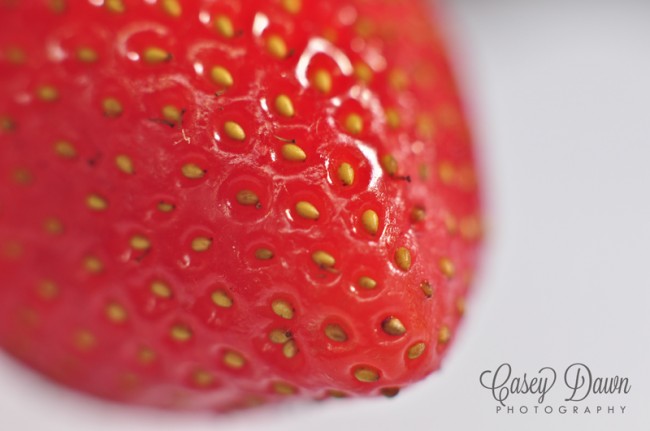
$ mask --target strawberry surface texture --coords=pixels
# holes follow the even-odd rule
[[[428,3],[415,0],[212,0],[0,0],[0,345],[15,358],[62,384],[112,400],[167,408],[223,411],[291,399],[392,395],[438,368],[455,334],[474,272],[481,235],[480,206],[471,138],[446,53],[437,12]]]

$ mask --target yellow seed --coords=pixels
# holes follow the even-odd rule
[[[224,130],[227,136],[238,141],[242,141],[247,137],[242,127],[237,123],[233,121],[227,121],[224,125]]]
[[[240,354],[236,352],[232,351],[227,351],[223,357],[223,363],[228,367],[234,369],[241,369],[245,364],[245,358]]]
[[[94,274],[99,273],[103,270],[104,266],[101,260],[96,257],[92,256],[88,256],[84,258],[83,265],[86,271]]]
[[[84,63],[95,63],[98,59],[98,55],[96,51],[91,48],[87,47],[82,47],[76,50],[76,56],[78,60]]]
[[[281,153],[284,159],[291,161],[303,161],[307,158],[306,154],[302,148],[295,144],[284,144],[281,149]]]
[[[86,205],[91,209],[95,211],[105,211],[108,207],[108,203],[105,199],[100,196],[96,194],[92,194],[87,196],[86,201]]]
[[[57,141],[54,145],[54,149],[58,156],[67,159],[71,159],[77,156],[77,152],[75,148],[70,142],[66,141]]]
[[[232,38],[234,35],[234,27],[232,22],[228,16],[222,15],[218,15],[214,21],[214,25],[217,30],[223,37],[228,38]]]
[[[430,283],[426,280],[420,284],[420,288],[426,297],[432,297],[433,293],[433,289]]]
[[[406,247],[400,247],[395,251],[394,258],[396,264],[401,270],[406,271],[410,269],[412,262],[411,253]]]
[[[55,13],[61,13],[65,11],[66,5],[66,1],[64,0],[48,0],[48,5],[51,11]]]
[[[344,162],[339,166],[338,171],[339,179],[342,181],[343,185],[351,185],[354,181],[355,174],[354,169],[349,163]]]
[[[389,83],[395,90],[400,91],[405,89],[409,82],[408,77],[405,72],[400,69],[393,69],[389,74]]]
[[[451,163],[447,162],[441,162],[438,167],[438,175],[443,184],[450,185],[454,179],[455,173],[455,169]]]
[[[161,111],[162,117],[167,121],[171,123],[176,124],[180,122],[183,114],[181,110],[176,107],[172,105],[165,105]]]
[[[286,342],[283,346],[282,350],[283,354],[286,358],[292,358],[298,353],[298,349],[296,344],[294,340],[292,339]]]
[[[363,131],[363,121],[360,115],[355,113],[347,115],[345,122],[345,127],[348,133],[353,135],[357,135]]]
[[[272,343],[279,344],[283,344],[287,342],[291,339],[291,333],[287,331],[279,329],[273,329],[269,334],[269,338]]]
[[[256,193],[250,190],[241,190],[236,194],[236,199],[239,204],[247,206],[255,206],[259,204],[259,198]]]
[[[459,228],[461,235],[464,239],[471,240],[477,239],[480,235],[481,230],[480,223],[477,217],[471,216],[461,219]]]
[[[398,169],[397,161],[396,160],[392,155],[388,154],[385,154],[381,159],[381,163],[383,168],[388,175],[393,176],[397,173]]]
[[[374,210],[369,210],[364,211],[362,215],[362,223],[365,230],[372,235],[374,235],[377,233],[379,226],[379,218],[377,214]]]
[[[438,339],[439,343],[443,344],[447,343],[450,339],[451,337],[451,333],[449,328],[445,325],[443,325],[440,329],[438,335]]]
[[[172,204],[164,201],[162,201],[157,204],[157,209],[162,212],[167,213],[168,213],[174,210],[175,208],[176,207]]]
[[[9,63],[16,65],[23,64],[26,60],[26,55],[24,51],[20,48],[15,46],[10,46],[5,52],[5,57]]]
[[[228,308],[232,307],[233,303],[232,299],[225,291],[221,290],[215,290],[211,295],[211,299],[213,303],[219,307]]]
[[[266,45],[268,52],[273,56],[277,58],[282,59],[287,56],[288,50],[285,42],[280,36],[276,35],[272,35],[268,37]]]
[[[444,215],[444,223],[447,230],[449,234],[453,235],[457,232],[458,224],[456,218],[452,215],[448,213]]]
[[[362,62],[357,62],[354,67],[354,72],[357,79],[366,84],[370,83],[374,74],[368,65]]]
[[[160,281],[155,281],[151,283],[150,288],[152,294],[160,298],[168,299],[172,297],[172,291],[168,284],[164,282]]]
[[[27,169],[23,168],[19,168],[14,171],[12,175],[12,178],[15,183],[25,185],[31,183],[33,179],[33,176],[31,172]]]
[[[466,302],[464,298],[463,297],[459,297],[456,302],[456,308],[459,314],[462,315],[465,313],[466,306]]]
[[[48,218],[44,221],[43,226],[44,230],[48,233],[54,235],[58,235],[63,233],[64,228],[62,223],[59,219],[51,217],[53,218]]]
[[[444,257],[439,260],[439,268],[442,273],[448,278],[450,278],[454,276],[455,272],[455,266],[453,262],[448,258]]]
[[[293,117],[295,114],[294,106],[291,100],[287,95],[282,94],[277,96],[275,100],[275,106],[277,111],[282,115],[286,117]]]
[[[274,254],[272,250],[265,248],[260,248],[256,250],[255,251],[255,257],[260,260],[268,260],[273,258]]]
[[[118,155],[115,159],[115,163],[118,169],[123,172],[130,175],[134,173],[134,169],[132,159],[126,155]]]
[[[130,240],[130,246],[135,250],[143,251],[149,249],[151,246],[149,239],[142,235],[134,235]]]
[[[58,286],[53,282],[49,280],[46,280],[41,282],[38,286],[37,292],[40,297],[45,300],[52,300],[58,296],[59,292]]]
[[[192,381],[194,385],[198,387],[205,388],[211,386],[214,382],[214,377],[211,373],[204,370],[196,370],[192,375]]]
[[[188,327],[183,325],[177,324],[172,327],[170,333],[171,338],[176,341],[183,342],[189,341],[192,337],[192,331]]]
[[[431,116],[423,114],[417,117],[416,124],[416,131],[420,137],[426,140],[429,140],[433,138],[435,131],[435,123]]]
[[[426,213],[424,208],[417,206],[411,210],[410,218],[413,223],[418,223],[424,220],[426,216]]]
[[[359,278],[358,282],[361,287],[365,289],[373,289],[377,286],[377,282],[373,279],[369,277],[365,276],[363,276]]]
[[[363,367],[361,368],[357,368],[354,372],[355,377],[358,381],[366,383],[370,383],[378,381],[380,377],[378,372],[372,369]]]
[[[277,394],[282,395],[292,395],[296,393],[296,388],[286,383],[282,382],[277,382],[273,383],[273,389]]]
[[[316,207],[309,202],[305,201],[301,201],[296,204],[295,208],[297,213],[302,217],[307,219],[316,220],[319,218],[320,214]]]
[[[399,127],[400,123],[400,118],[398,113],[396,109],[392,108],[387,108],[385,112],[386,120],[388,126],[392,129],[396,129]]]
[[[324,330],[325,334],[330,340],[338,342],[344,342],[348,340],[348,336],[344,329],[340,325],[336,324],[328,324]]]
[[[90,331],[86,330],[80,330],[75,333],[74,342],[76,346],[79,350],[86,351],[90,350],[94,347],[96,343],[96,339],[94,335]]]
[[[335,266],[335,258],[330,254],[324,251],[320,250],[312,254],[312,260],[319,266],[325,268],[329,268]]]
[[[175,18],[180,17],[182,13],[182,8],[179,0],[162,0],[161,5],[165,13]]]
[[[141,364],[146,365],[151,363],[155,360],[156,356],[156,354],[152,349],[145,347],[138,349],[137,358],[138,360]]]
[[[16,126],[14,120],[8,116],[0,115],[0,131],[3,131],[8,132],[14,130]]]
[[[418,174],[422,180],[427,181],[430,177],[430,170],[431,172],[429,165],[423,163],[418,166]]]
[[[406,329],[402,322],[396,317],[390,316],[382,321],[382,330],[387,334],[393,336],[400,336],[406,334]]]
[[[147,63],[152,64],[156,64],[170,61],[172,58],[171,54],[163,49],[158,47],[149,47],[144,50],[143,55],[143,60]]]
[[[45,85],[37,88],[37,97],[43,101],[48,102],[52,102],[58,100],[59,96],[59,91],[53,86],[49,85]]]
[[[188,163],[183,165],[181,169],[182,173],[186,178],[191,179],[199,179],[205,176],[206,171],[197,165],[193,163]]]
[[[410,359],[415,359],[421,356],[424,352],[426,347],[425,343],[421,342],[419,342],[409,347],[409,348],[407,352],[407,357]]]
[[[226,88],[231,87],[234,83],[233,78],[229,71],[223,67],[219,66],[216,66],[211,69],[210,74],[211,78],[215,84],[219,85]]]
[[[317,88],[320,92],[325,93],[330,93],[332,86],[332,76],[327,70],[323,69],[318,69],[314,74],[312,78],[312,85]]]
[[[296,14],[301,11],[302,5],[302,0],[282,0],[282,7],[288,12],[292,14]]]
[[[281,300],[274,300],[271,305],[273,312],[277,315],[285,319],[292,319],[294,315],[294,310],[292,306],[287,301]]]
[[[106,306],[105,312],[108,319],[115,323],[120,323],[125,322],[128,316],[126,309],[122,306],[116,303],[111,303]]]
[[[193,251],[198,252],[204,252],[208,250],[211,246],[212,244],[212,239],[207,237],[197,237],[192,240],[191,247]]]
[[[328,390],[327,392],[327,396],[335,398],[345,398],[349,396],[344,392],[339,390],[338,390]]]
[[[380,393],[384,396],[390,398],[392,398],[398,395],[400,391],[400,388],[396,387],[389,387],[385,388],[381,388]]]
[[[106,0],[104,4],[105,4],[105,6],[110,12],[115,13],[122,13],[125,11],[125,7],[123,1],[124,0]]]
[[[120,116],[123,112],[123,108],[121,103],[118,99],[111,97],[102,100],[102,109],[105,116],[114,118]]]

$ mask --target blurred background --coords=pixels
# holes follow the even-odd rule
[[[49,385],[0,354],[0,430],[189,431],[215,430],[339,430],[370,429],[374,431],[456,429],[543,430],[549,429],[640,430],[650,427],[650,282],[647,271],[650,266],[650,2],[643,0],[591,1],[443,0],[451,48],[480,148],[485,176],[490,228],[484,263],[461,333],[440,372],[394,399],[277,406],[224,418],[155,412],[106,404]],[[565,404],[560,393],[546,401],[555,408],[553,413],[497,414],[494,398],[479,383],[480,373],[508,361],[516,374],[533,373],[547,365],[561,372],[573,362],[585,362],[596,376],[629,377],[631,393],[617,396],[593,395],[578,405],[603,406],[602,413],[559,415],[557,407]],[[534,406],[534,397],[512,397],[512,404]],[[625,413],[605,414],[606,406],[627,406]]]

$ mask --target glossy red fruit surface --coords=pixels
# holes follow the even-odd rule
[[[115,400],[173,408],[225,410],[288,398],[393,394],[437,369],[458,324],[474,267],[480,235],[479,201],[471,141],[434,13],[420,1],[333,0],[131,1],[4,0],[0,6],[0,346],[38,371],[72,387]]]

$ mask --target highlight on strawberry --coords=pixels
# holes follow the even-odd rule
[[[472,141],[445,48],[438,15],[430,3],[418,0],[342,0],[320,1],[282,0],[0,0],[0,346],[22,363],[63,384],[107,399],[166,408],[224,411],[283,400],[381,395],[391,396],[437,369],[456,333],[476,265],[482,225]]]

